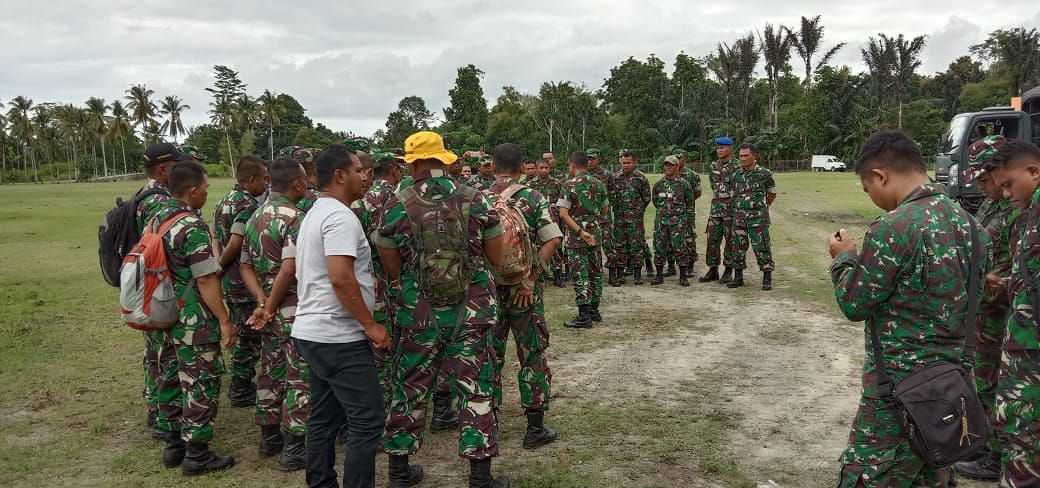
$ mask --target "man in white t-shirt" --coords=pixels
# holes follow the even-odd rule
[[[350,203],[364,194],[362,168],[356,153],[342,145],[331,145],[317,156],[317,176],[322,195],[311,208],[302,222],[297,241],[296,265],[299,299],[291,335],[300,353],[309,365],[311,373],[311,409],[308,423],[306,476],[309,487],[338,486],[335,464],[335,440],[339,429],[345,422],[349,427],[343,487],[374,487],[376,453],[384,426],[383,398],[371,347],[386,349],[390,344],[385,327],[373,320],[374,296],[371,250],[361,224],[349,207]]]

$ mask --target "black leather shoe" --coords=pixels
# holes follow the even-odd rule
[[[725,285],[729,288],[738,288],[744,286],[743,271],[744,270],[738,269],[733,271],[733,278]]]
[[[954,466],[956,473],[972,480],[985,481],[998,481],[1000,474],[1000,453],[988,451],[984,455],[972,461],[964,461],[956,463]]]
[[[711,266],[705,275],[699,278],[699,282],[705,283],[706,282],[717,281],[719,278],[718,266]]]
[[[201,475],[209,472],[228,469],[234,465],[236,460],[231,456],[220,456],[209,450],[208,444],[201,442],[192,442],[187,444],[187,453],[181,466],[183,474],[190,476]]]

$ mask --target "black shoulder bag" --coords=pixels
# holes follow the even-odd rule
[[[893,383],[887,372],[877,327],[871,326],[873,354],[878,377],[878,386],[883,398],[890,405],[913,452],[929,466],[935,468],[944,468],[971,457],[986,447],[990,429],[985,411],[977,396],[972,377],[976,339],[975,333],[977,317],[979,276],[980,271],[978,258],[982,253],[976,219],[968,216],[971,226],[972,253],[971,257],[964,347],[960,364],[942,361],[931,364],[911,374],[897,384]]]

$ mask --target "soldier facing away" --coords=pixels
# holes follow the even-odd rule
[[[588,159],[583,152],[577,151],[570,155],[570,172],[575,176],[565,182],[563,192],[558,202],[560,210],[560,220],[569,230],[565,237],[568,258],[574,278],[575,301],[578,308],[578,315],[574,320],[565,322],[565,327],[576,328],[589,328],[593,323],[602,321],[599,309],[602,293],[602,251],[600,247],[609,208],[606,187],[588,173]]]
[[[741,145],[739,156],[742,166],[732,173],[732,199],[731,204],[734,247],[735,256],[732,262],[734,273],[732,281],[726,285],[730,288],[736,288],[744,285],[743,271],[746,267],[746,255],[749,245],[753,249],[759,268],[763,273],[762,290],[772,290],[771,274],[775,267],[772,257],[769,230],[770,221],[769,209],[776,197],[776,186],[771,171],[757,164],[758,150],[753,144],[746,143]]]
[[[732,230],[732,211],[730,207],[731,195],[732,175],[737,166],[733,160],[733,140],[728,137],[719,137],[715,139],[717,159],[711,164],[709,178],[713,194],[706,228],[706,264],[709,270],[698,281],[703,282],[719,281],[727,284],[732,278],[732,262],[734,258]],[[725,264],[725,270],[720,278],[718,270],[719,264]]]

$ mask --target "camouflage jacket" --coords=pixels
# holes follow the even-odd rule
[[[351,208],[358,217],[371,246],[375,246],[373,236],[383,216],[384,207],[394,193],[395,189],[387,180],[379,179],[374,181],[372,186],[361,199],[356,200],[351,204]],[[385,278],[385,274],[377,252],[372,252],[372,259],[375,277]]]
[[[322,192],[308,182],[308,188],[304,198],[297,203],[297,207],[307,213],[321,195]]]
[[[738,167],[737,163],[732,159],[728,161],[714,160],[711,165],[709,178],[712,192],[711,210],[711,214],[715,216],[723,214],[729,211],[729,205],[732,187],[731,182],[733,173]]]
[[[215,206],[214,223],[217,239],[221,246],[227,246],[233,234],[244,235],[246,225],[249,219],[259,206],[257,201],[240,185],[236,184],[226,197]],[[253,299],[241,281],[237,257],[229,265],[222,279],[222,286],[225,299],[229,302],[247,302]]]
[[[609,175],[602,165],[594,169],[589,169],[589,174],[596,178],[603,184],[607,184],[610,178],[610,173]]]
[[[563,183],[551,177],[545,179],[537,178],[527,183],[531,188],[538,191],[545,199],[549,204],[550,213],[554,222],[559,223],[559,211],[558,202],[564,188]]]
[[[610,204],[614,212],[615,221],[642,222],[646,208],[651,201],[651,190],[649,182],[643,173],[637,169],[629,173],[620,171],[612,175],[607,184]]]
[[[687,222],[689,213],[694,203],[694,193],[687,180],[680,177],[673,179],[665,177],[656,182],[652,189],[653,203],[656,208],[655,221],[667,223],[673,225],[681,225]]]
[[[397,249],[402,257],[401,291],[398,295],[398,303],[404,302],[417,309],[419,294],[414,267],[417,260],[413,232],[404,203],[399,200],[396,191],[387,201],[384,207],[384,216],[375,233],[373,240],[380,247]],[[485,265],[483,241],[500,236],[503,231],[497,213],[484,193],[478,191],[471,202],[468,226],[470,255],[477,263],[470,294],[469,300],[493,300],[493,288],[488,270]],[[407,181],[421,197],[432,200],[446,199],[457,193],[459,185],[444,175],[443,170],[434,170],[417,175]],[[476,293],[474,286],[480,290]]]
[[[549,200],[538,191],[525,185],[522,189],[518,190],[508,202],[509,206],[519,211],[523,216],[530,231],[531,241],[537,249],[554,238],[562,238],[563,234],[551,214]],[[493,204],[500,194],[507,190],[516,180],[507,176],[499,176],[490,189]]]
[[[1012,297],[1012,311],[1002,349],[1013,357],[1020,357],[1023,351],[1040,351],[1040,340],[1037,327],[1038,318],[1034,317],[1033,305],[1040,297],[1035,285],[1040,282],[1040,187],[1034,193],[1031,204],[1023,218],[1019,218],[1014,226],[1020,232],[1012,263],[1012,273],[1009,285],[1009,291]],[[1023,259],[1027,269],[1022,269],[1021,264]]]
[[[467,185],[479,190],[487,190],[493,185],[495,181],[495,177],[485,178],[478,173],[468,180]]]
[[[162,222],[182,212],[191,212],[190,216],[182,217],[163,237],[164,247],[167,253],[168,265],[173,276],[175,293],[179,297],[184,296],[179,321],[170,332],[175,342],[194,345],[219,342],[220,338],[219,325],[213,314],[201,300],[197,286],[191,280],[221,272],[218,260],[213,255],[210,232],[206,222],[182,201],[170,198],[158,212],[154,223],[156,230]],[[184,292],[190,281],[194,289],[185,296]]]
[[[550,176],[560,181],[565,181],[568,177],[568,169],[558,167],[554,167],[550,172]],[[563,165],[566,166],[566,163]]]
[[[776,184],[771,171],[757,164],[752,170],[746,170],[742,167],[736,168],[732,174],[731,187],[731,199],[730,206],[734,212],[750,215],[760,215],[768,212],[767,195],[776,193]]]
[[[270,295],[275,280],[281,268],[283,259],[296,259],[296,241],[305,212],[285,196],[278,196],[268,201],[255,212],[247,224],[240,256],[240,263],[252,265],[264,290],[265,294]],[[288,293],[280,304],[280,308],[295,306],[297,302],[295,279]]]
[[[692,168],[686,167],[680,173],[681,177],[688,182],[693,192],[697,193],[702,191],[702,187],[701,178]]]
[[[937,361],[960,362],[965,336],[964,320],[967,312],[967,285],[971,257],[970,215],[946,195],[942,185],[928,183],[917,188],[894,209],[878,218],[869,228],[859,252],[843,252],[836,256],[830,269],[838,306],[850,321],[866,321],[864,329],[866,357],[862,377],[862,392],[865,397],[878,398],[876,367],[872,355],[870,326],[877,327],[889,376],[897,383],[916,370]],[[989,240],[986,232],[979,232],[984,251],[981,257],[980,277],[989,266]],[[979,279],[979,297],[983,285]]]
[[[148,196],[141,200],[135,210],[137,229],[142,233],[151,220],[155,217],[158,211],[165,206],[166,203],[171,197],[167,188],[162,185],[155,179],[149,178],[145,186],[138,191],[135,196],[140,194],[147,190],[155,188],[161,189],[164,193],[159,193]]]
[[[567,208],[570,216],[581,229],[592,234],[599,246],[603,243],[604,231],[609,225],[607,218],[602,213],[604,208],[608,208],[608,202],[606,188],[600,181],[585,171],[563,183],[563,191],[558,202],[558,207]],[[567,233],[565,245],[570,248],[584,248],[589,246],[578,234],[572,231]]]
[[[979,222],[988,231],[992,244],[992,257],[989,272],[1001,277],[1010,277],[1012,268],[1011,239],[1011,230],[1021,213],[1019,209],[1013,207],[1008,199],[995,200],[986,198],[975,215]],[[1007,306],[1008,294],[1002,294],[998,296],[984,296],[984,304],[998,303]]]

